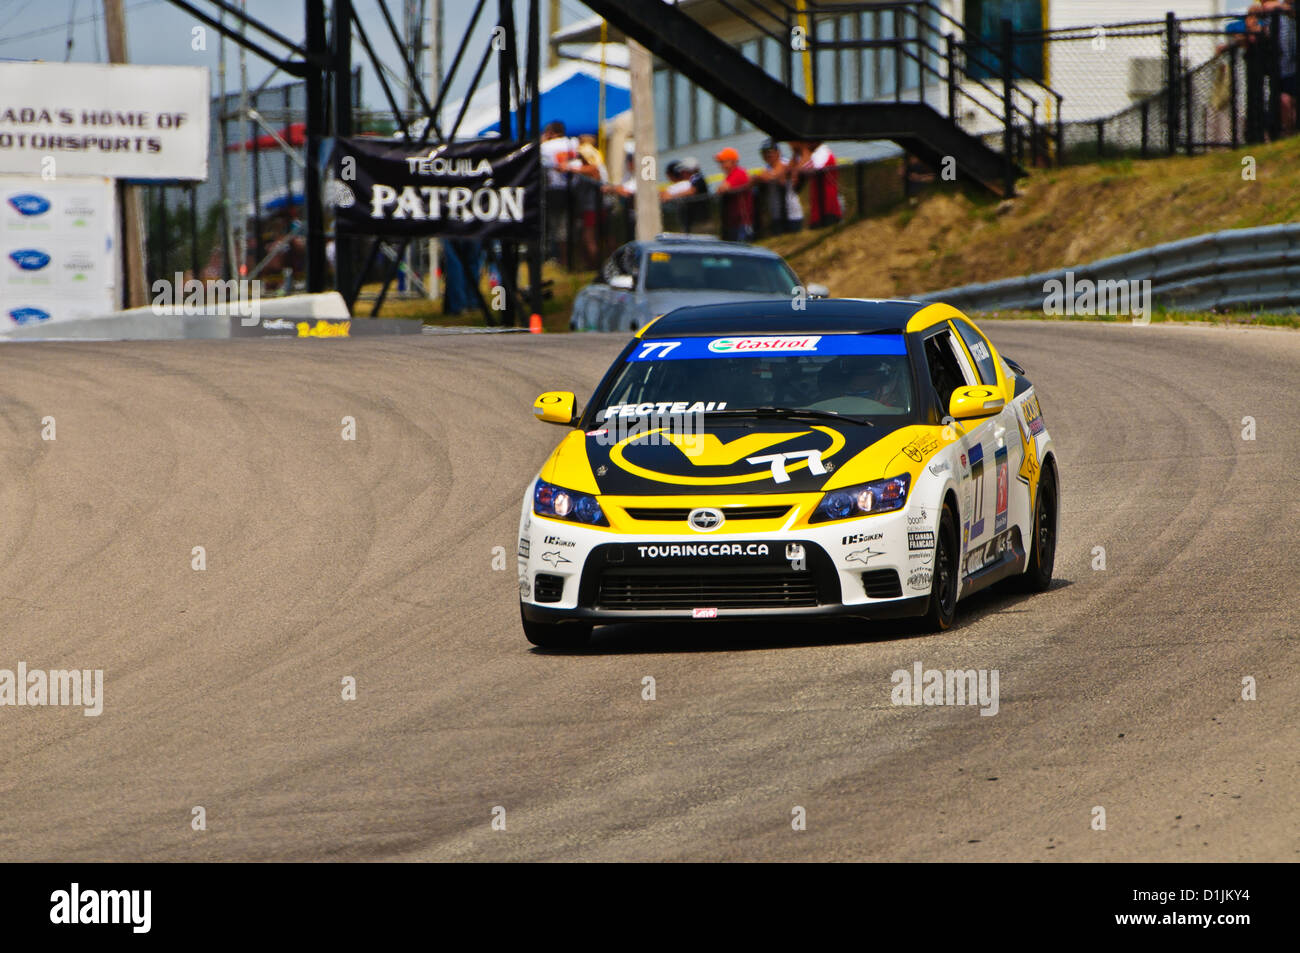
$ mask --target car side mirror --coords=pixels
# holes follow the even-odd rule
[[[809,298],[830,298],[830,291],[826,285],[813,283],[806,286]]]
[[[536,418],[544,422],[568,426],[572,424],[575,418],[575,395],[571,392],[545,392],[536,399],[533,409]]]
[[[631,275],[620,274],[611,277],[608,282],[610,287],[620,290],[630,291],[634,289],[634,280]]]
[[[978,385],[957,388],[952,394],[949,404],[949,415],[956,420],[964,420],[992,415],[1002,410],[1006,403],[1005,394],[998,385]]]

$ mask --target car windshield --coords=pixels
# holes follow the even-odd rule
[[[799,281],[781,259],[749,254],[652,251],[647,256],[644,288],[648,291],[666,290],[755,292],[770,295],[789,296]]]
[[[879,422],[889,417],[896,426],[914,413],[915,402],[910,367],[902,335],[897,333],[866,334],[745,336],[642,341],[629,353],[624,365],[598,405],[594,420],[705,412],[735,415],[745,411],[827,413]]]

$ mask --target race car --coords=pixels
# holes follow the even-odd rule
[[[678,309],[647,324],[621,352],[582,411],[571,392],[543,392],[532,409],[540,420],[570,428],[524,493],[518,547],[520,611],[525,636],[538,647],[582,647],[596,625],[648,621],[919,618],[929,632],[953,626],[958,600],[998,582],[1042,592],[1051,584],[1058,524],[1059,484],[1055,451],[1037,394],[1020,366],[1001,355],[970,318],[948,305],[897,301],[783,299]]]

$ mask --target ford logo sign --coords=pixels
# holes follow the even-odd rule
[[[698,508],[691,511],[688,516],[688,523],[694,529],[701,532],[710,532],[722,526],[726,519],[720,510],[713,508]]]
[[[49,200],[37,194],[24,193],[10,196],[7,202],[22,216],[36,216],[46,213],[52,205]]]
[[[23,325],[40,322],[47,320],[51,317],[50,313],[34,307],[24,307],[11,310],[8,314],[12,321],[19,325]]]
[[[47,266],[51,260],[49,254],[35,249],[19,249],[10,253],[11,260],[21,269],[25,271],[37,271]]]

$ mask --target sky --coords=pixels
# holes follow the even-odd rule
[[[101,0],[0,0],[0,60],[107,61]],[[220,44],[214,30],[207,33],[206,51],[192,50],[192,29],[203,24],[167,0],[125,0],[129,61],[152,65],[202,65],[210,67],[215,94]],[[248,14],[300,44],[304,36],[304,0],[245,0]],[[473,42],[447,99],[448,103],[463,95],[496,21],[498,0],[487,0]],[[400,76],[400,59],[375,0],[352,0],[380,57]],[[474,8],[474,0],[445,0],[444,64],[452,58]],[[359,40],[354,39],[354,64],[363,67],[362,96],[366,108],[382,109],[387,103]],[[565,25],[592,15],[578,0],[562,0],[561,17]],[[227,89],[237,91],[239,82],[237,46],[227,44]],[[256,87],[273,67],[251,54],[247,58],[250,87]],[[526,38],[527,0],[514,0],[515,15],[521,41]],[[387,0],[388,9],[401,29],[403,0]],[[218,8],[207,0],[191,0],[193,6],[215,17]],[[540,0],[543,44],[547,35],[548,0]],[[484,82],[493,82],[496,76],[485,74]],[[277,85],[284,80],[278,75],[270,85]],[[398,92],[399,102],[405,103],[405,94]]]

